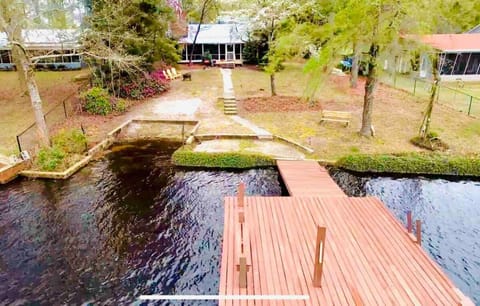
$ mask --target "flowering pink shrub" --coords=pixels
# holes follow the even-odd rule
[[[132,81],[123,85],[120,90],[120,96],[123,98],[139,99],[144,99],[155,96],[169,89],[169,82],[164,76],[161,70],[156,70],[145,76],[135,81]]]

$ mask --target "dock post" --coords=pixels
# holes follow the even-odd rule
[[[413,212],[409,211],[407,213],[407,229],[409,234],[412,233],[413,226],[412,223],[412,213]]]
[[[247,262],[245,257],[240,257],[239,262],[239,287],[242,288],[247,288]]]
[[[418,244],[421,245],[421,222],[420,220],[416,220],[416,239]]]
[[[323,270],[324,254],[325,243],[326,233],[326,229],[327,228],[318,226],[317,231],[316,248],[314,260],[314,266],[313,283],[314,287],[321,287],[321,282]]]
[[[241,182],[238,187],[237,198],[238,196],[238,206],[240,207],[244,207],[245,188],[245,184],[242,182]]]

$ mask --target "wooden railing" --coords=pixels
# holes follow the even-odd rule
[[[245,204],[245,187],[244,183],[240,183],[237,195],[238,199],[237,203],[236,212],[238,219],[236,223],[236,229],[235,233],[236,241],[236,250],[238,251],[237,255],[238,259],[237,270],[239,273],[239,288],[247,288],[247,273],[250,269],[251,265],[251,260],[250,243],[247,226],[246,227]]]

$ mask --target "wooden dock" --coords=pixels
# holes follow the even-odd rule
[[[377,198],[349,198],[329,184],[318,192],[323,196],[261,197],[244,197],[243,185],[239,190],[239,196],[225,198],[225,220],[219,295],[242,296],[248,300],[229,299],[220,301],[220,305],[408,305],[474,305],[471,301],[462,294],[401,224]],[[287,177],[286,185],[298,195],[311,193],[302,187],[298,180]],[[302,167],[280,161],[282,176],[289,175]],[[294,300],[265,300],[259,297],[264,295],[285,296],[299,296]],[[326,172],[313,165],[316,170],[301,172],[308,177],[315,177]],[[322,185],[319,181],[307,185],[317,187]],[[328,190],[332,191],[333,197],[327,196]],[[323,175],[320,180],[327,181]]]
[[[342,190],[333,180],[326,169],[314,161],[283,161],[279,160],[277,163],[278,169],[282,177],[290,196],[318,196],[323,197],[346,196]]]

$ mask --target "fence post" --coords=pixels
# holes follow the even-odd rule
[[[473,100],[473,96],[470,96],[470,100],[469,105],[468,113],[469,117],[471,115],[471,111]]]
[[[326,233],[326,229],[327,228],[318,226],[317,229],[316,250],[315,252],[314,263],[313,285],[313,287],[321,287],[321,282],[323,270],[324,256],[325,243]]]
[[[185,126],[184,128],[185,124],[183,122],[182,125],[182,148],[183,146],[184,145],[186,141],[185,140]]]
[[[416,239],[418,244],[421,245],[421,222],[420,220],[416,220]]]
[[[22,152],[22,149],[19,137],[17,134],[16,138],[19,150],[19,152]]]
[[[67,110],[66,109],[65,100],[63,100],[63,103],[62,101],[65,117],[66,118],[68,118]]]
[[[80,123],[80,128],[82,133],[86,138],[86,132],[84,128],[82,123]],[[88,141],[86,141],[85,144],[85,150],[88,151]]]
[[[414,82],[413,94],[415,97],[416,91],[417,80],[415,77]]]

